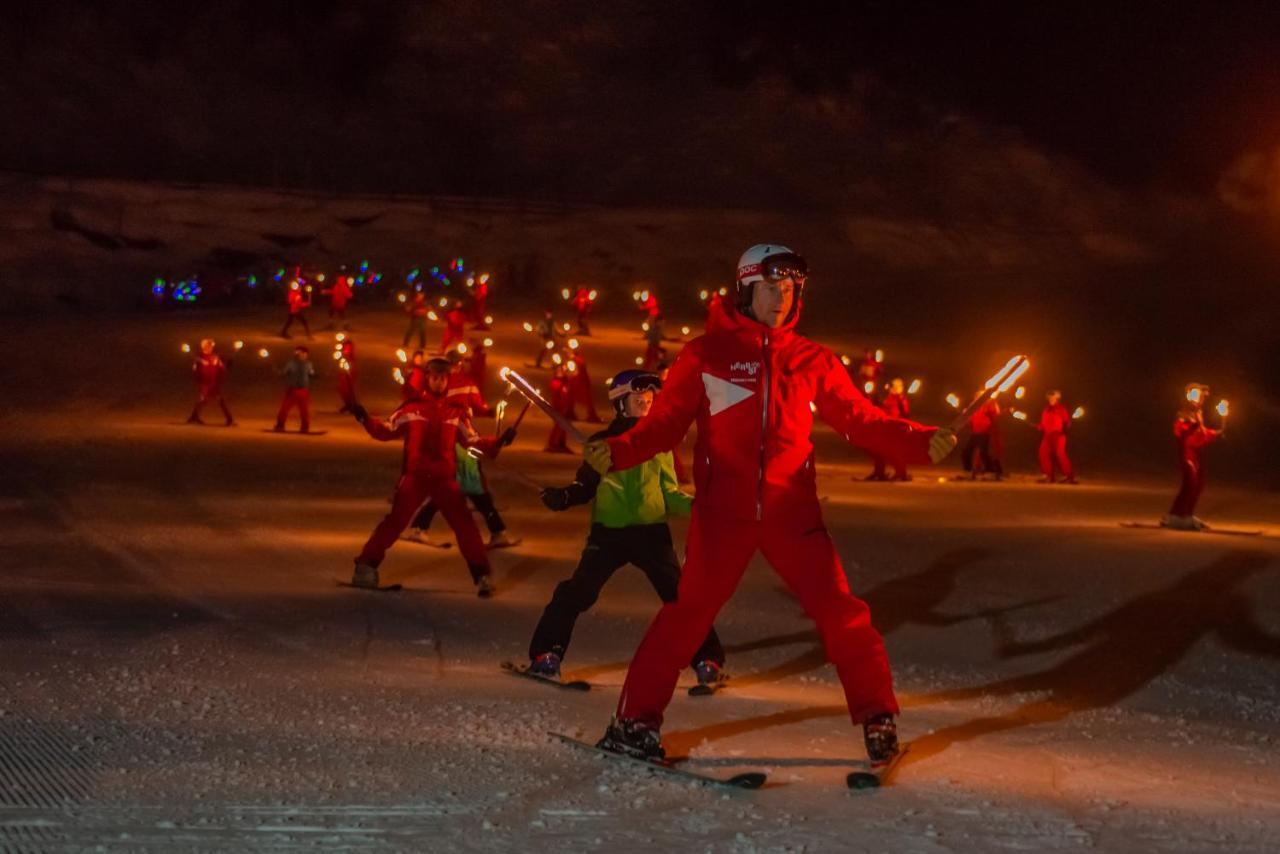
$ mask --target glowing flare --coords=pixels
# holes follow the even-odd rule
[[[916,394],[922,386],[922,381],[919,379],[913,379],[907,390],[907,394]]]
[[[551,350],[555,348],[555,344],[553,340],[549,340],[545,342],[545,350]]]
[[[878,348],[875,352],[875,362],[882,364],[884,361],[884,351]]]
[[[681,327],[682,335],[687,335],[691,333],[691,328],[687,325]]]
[[[533,332],[534,328],[532,324],[528,322],[524,322],[522,325],[524,330],[527,332]]]
[[[498,373],[500,380],[506,381],[511,370],[508,366],[504,366],[499,369]]]
[[[642,323],[642,330],[647,332],[650,328],[650,324],[647,321]]]
[[[350,365],[348,361],[343,358],[340,362],[340,366],[343,371],[350,372]]]
[[[398,360],[402,363],[407,363],[408,360],[408,356],[405,350],[401,348],[396,350],[395,354]]]
[[[873,381],[867,381],[863,387],[864,392],[868,395],[872,394],[874,392],[875,384]]]
[[[809,407],[811,411],[811,412],[816,413],[817,409],[815,403],[811,401],[810,403],[809,401]]]
[[[726,296],[728,292],[726,287],[721,287],[718,292],[721,296]]]
[[[317,280],[322,283],[326,280],[326,275],[322,273],[317,275]]]
[[[598,295],[598,291],[594,289],[589,291],[588,297],[589,301],[593,302],[597,299]]]
[[[485,348],[491,348],[494,344],[493,338],[486,338],[482,341]]]
[[[847,367],[851,364],[851,359],[846,355],[840,355],[840,360],[841,364]]]
[[[1221,417],[1226,418],[1229,413],[1229,404],[1227,400],[1223,399],[1217,405],[1216,410]]]
[[[1014,356],[999,370],[988,379],[984,384],[984,389],[990,389],[996,386],[998,382],[1012,370],[1014,366],[1019,360],[1021,356]]]
[[[342,360],[342,355],[340,350],[335,350],[332,355],[334,360]]]
[[[180,349],[182,353],[190,353],[192,348],[189,343],[182,343]]]
[[[428,310],[427,315],[428,319],[434,322],[438,321],[439,317],[434,310]]]
[[[640,293],[641,292],[637,291],[632,293],[633,300],[638,301],[640,300]]]
[[[438,306],[442,308],[446,307],[449,301],[447,297],[441,297],[438,302]]]
[[[567,370],[572,373],[572,372],[576,372],[577,368],[576,362],[570,361],[567,365]]]
[[[574,350],[578,349],[579,345],[579,341],[575,338],[570,338],[567,343],[570,349]]]
[[[335,334],[335,340],[339,342],[343,342],[346,338],[346,334],[343,332],[339,332]]]
[[[398,383],[402,385],[406,382],[403,373],[399,367],[394,367],[392,373],[393,379]]]
[[[640,293],[640,297],[642,301],[647,301],[650,296],[649,290],[642,290]]]
[[[484,319],[486,326],[491,326],[493,323],[493,319],[492,315],[486,315]]]
[[[562,298],[566,301],[570,299],[571,293],[568,288],[561,289]]]
[[[1189,402],[1198,403],[1201,401],[1202,393],[1201,389],[1197,388],[1192,388],[1187,391],[1186,398]]]
[[[1027,413],[1017,410],[1013,410],[1012,413],[1013,417],[1021,421],[1027,421]]]
[[[265,359],[269,357],[269,351],[265,348],[260,348],[258,352],[259,357]]]
[[[699,292],[699,296],[700,300],[706,302],[709,298],[709,290],[704,289]]]
[[[955,393],[948,393],[945,399],[948,404],[955,409],[959,409],[960,405],[960,401],[958,397]]]
[[[503,419],[507,404],[507,400],[502,400],[497,403],[495,407],[495,419],[499,422]]]
[[[642,366],[644,361],[642,357],[636,357],[635,362],[636,366]]]
[[[1072,412],[1072,419],[1078,419],[1084,417],[1085,413],[1085,409],[1083,406],[1079,406]]]
[[[236,340],[233,346],[236,351],[241,350],[244,346],[244,342],[241,340]]]
[[[467,354],[468,350],[466,343],[459,343],[456,345],[456,349],[459,354],[463,355]]]
[[[487,284],[491,276],[487,273],[482,273],[479,278],[479,282],[482,284]]]
[[[571,327],[569,323],[565,322],[566,323],[562,323],[562,330],[567,333],[570,329]]]
[[[397,298],[400,303],[406,303],[407,299],[407,295],[403,293],[399,293]]]
[[[554,364],[558,365],[562,364],[563,360],[562,356],[558,353],[553,353],[552,360]]]
[[[1019,400],[1023,399],[1027,389],[1023,386],[1018,386],[1015,390],[1014,398]]]
[[[1021,357],[1023,361],[998,387],[998,392],[1003,393],[1013,386],[1030,367],[1030,362],[1025,357]]]

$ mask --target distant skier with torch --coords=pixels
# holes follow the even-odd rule
[[[1201,454],[1204,448],[1224,435],[1228,413],[1227,400],[1220,401],[1216,409],[1220,418],[1219,429],[1211,429],[1205,425],[1203,408],[1210,391],[1208,386],[1196,383],[1186,385],[1185,399],[1174,420],[1173,433],[1177,444],[1182,482],[1171,508],[1161,521],[1162,526],[1182,530],[1204,530],[1208,525],[1193,514],[1205,485]]]
[[[1066,406],[1061,402],[1061,391],[1054,389],[1046,397],[1047,403],[1035,428],[1041,433],[1041,440],[1038,451],[1038,458],[1043,477],[1040,482],[1047,483],[1054,483],[1056,473],[1060,472],[1063,477],[1063,483],[1076,484],[1072,463],[1067,453],[1067,435],[1072,421],[1072,417]]]
[[[904,419],[910,415],[910,405],[904,381],[900,378],[890,380],[888,392],[878,404],[890,417]],[[888,481],[885,456],[874,455],[873,460],[873,472],[865,479],[871,481]],[[907,471],[905,463],[899,460],[894,460],[895,473],[892,480],[904,482],[910,481],[911,477]]]
[[[615,715],[598,746],[644,760],[664,757],[659,730],[680,672],[703,641],[718,612],[735,590],[752,555],[760,550],[817,625],[829,660],[835,664],[854,726],[862,726],[867,752],[874,766],[885,766],[899,752],[894,717],[899,711],[883,641],[872,625],[868,605],[851,594],[831,537],[824,526],[816,488],[812,432],[814,411],[852,445],[915,465],[939,461],[956,447],[954,433],[891,417],[867,401],[830,351],[794,332],[808,271],[804,259],[782,245],[751,246],[737,264],[736,304],[711,317],[706,334],[691,341],[676,358],[664,391],[647,416],[625,433],[587,443],[583,457],[598,473],[629,469],[673,447],[696,420],[695,481],[697,487],[677,599],[664,605],[650,626],[631,663]]]
[[[223,395],[223,387],[229,372],[229,362],[222,359],[216,351],[216,345],[213,339],[205,338],[200,341],[200,353],[193,362],[192,369],[193,377],[197,385],[198,397],[187,423],[204,424],[201,415],[204,406],[209,403],[216,402],[225,417],[225,426],[235,426],[235,421]]]

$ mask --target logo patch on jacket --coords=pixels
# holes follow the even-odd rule
[[[702,377],[711,415],[715,415],[724,410],[754,395],[754,391],[710,374],[703,371]]]

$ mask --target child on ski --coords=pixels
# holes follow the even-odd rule
[[[618,569],[629,562],[643,571],[664,603],[675,600],[681,572],[666,519],[670,514],[688,514],[692,499],[678,489],[670,452],[661,452],[635,466],[603,475],[585,463],[580,467],[574,482],[565,487],[544,489],[541,494],[545,505],[556,512],[590,502],[592,523],[580,561],[572,576],[558,585],[535,630],[529,647],[530,673],[557,681],[577,617],[594,605],[603,586]],[[632,369],[621,372],[611,380],[609,397],[617,413],[606,429],[591,437],[593,441],[623,435],[648,413],[661,382],[656,375]],[[724,652],[714,629],[710,628],[690,661],[700,684],[711,686],[723,680]]]
[[[216,402],[224,415],[226,426],[234,426],[235,422],[223,395],[222,390],[229,371],[229,362],[222,359],[216,352],[216,345],[213,339],[206,338],[200,341],[200,355],[193,361],[192,370],[198,393],[197,401],[187,421],[188,423],[203,424],[201,413],[204,406],[209,403]]]
[[[1198,383],[1191,383],[1186,387],[1185,400],[1174,419],[1173,432],[1178,447],[1179,465],[1182,479],[1180,488],[1169,511],[1161,520],[1161,526],[1182,530],[1198,531],[1209,527],[1193,513],[1205,486],[1201,455],[1203,448],[1220,438],[1225,433],[1225,416],[1219,429],[1208,428],[1204,422],[1203,405],[1209,394],[1209,387]]]
[[[310,400],[309,389],[316,372],[309,358],[309,349],[304,346],[297,346],[294,351],[294,356],[279,372],[286,380],[286,388],[273,430],[283,433],[288,415],[293,408],[298,408],[300,415],[300,432],[308,434],[310,422]]]

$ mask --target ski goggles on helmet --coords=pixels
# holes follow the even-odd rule
[[[615,401],[633,392],[656,391],[662,388],[662,380],[655,374],[633,370],[614,376],[608,394],[609,401]]]
[[[767,256],[758,263],[738,268],[738,281],[743,282],[759,277],[774,283],[790,278],[796,285],[803,285],[807,277],[807,262],[797,254],[788,252]]]

